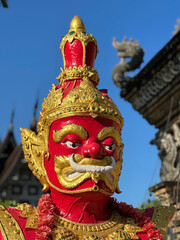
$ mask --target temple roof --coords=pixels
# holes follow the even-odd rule
[[[150,79],[155,71],[158,71],[161,67],[161,66],[165,64],[168,60],[167,56],[170,54],[171,54],[170,58],[178,52],[176,51],[180,49],[180,31],[176,33],[176,34],[155,56],[151,59],[139,73],[128,82],[125,88],[122,88],[121,95],[121,96],[125,98],[128,93],[130,93],[134,86],[135,87],[139,87]]]
[[[179,103],[180,97],[180,34],[179,30],[173,37],[145,66],[137,75],[129,79],[125,84],[121,86],[121,97],[130,102],[135,110],[142,114],[145,119],[151,124],[158,128],[164,128],[168,120],[169,113],[170,115],[170,120],[177,118],[180,111]]]
[[[17,145],[14,135],[13,130],[13,125],[11,120],[11,123],[10,123],[8,131],[4,139],[0,144],[0,175],[1,177],[1,173],[4,167],[4,165],[8,157],[9,157],[13,150]]]
[[[21,144],[17,146],[16,146],[10,155],[5,162],[2,170],[0,176],[0,186],[3,187],[5,183],[6,184],[8,179],[12,174],[15,167],[19,160],[23,158],[23,152]]]
[[[0,142],[0,184],[1,188],[8,183],[8,178],[13,174],[15,167],[18,162],[19,161],[24,158],[23,150],[22,149],[22,145],[17,145],[14,135],[13,128],[14,128],[13,124],[14,116],[14,109],[11,115],[11,118],[8,131],[3,141]],[[38,96],[37,98],[34,107],[32,120],[30,126],[30,128],[31,130],[36,132],[36,126],[37,122],[36,121],[36,117],[38,102]]]

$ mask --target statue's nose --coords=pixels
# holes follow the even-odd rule
[[[82,150],[82,155],[87,158],[95,158],[97,159],[102,158],[106,155],[105,154],[103,147],[98,143],[96,142],[92,142],[90,143],[86,143]]]

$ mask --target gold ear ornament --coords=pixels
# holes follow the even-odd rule
[[[31,169],[33,174],[36,176],[43,186],[43,190],[41,190],[45,192],[49,190],[49,185],[47,182],[44,167],[44,151],[45,143],[41,137],[40,136],[36,136],[36,134],[29,129],[26,129],[20,128],[21,132],[21,136],[22,146],[24,153],[25,159],[27,160],[29,168]]]

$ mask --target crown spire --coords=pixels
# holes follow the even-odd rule
[[[86,32],[86,29],[83,22],[79,16],[75,16],[72,20],[70,24],[70,28],[68,32],[68,34],[63,37],[60,45],[60,49],[63,56],[64,68],[65,72],[64,72],[66,75],[66,69],[69,74],[72,69],[73,67],[78,68],[78,73],[79,71],[79,67],[87,67],[94,68],[94,63],[98,50],[97,43],[94,37],[90,34]],[[60,83],[61,85],[64,80],[64,75],[61,79]],[[97,86],[98,82],[99,81],[95,81]]]
[[[79,16],[74,16],[74,17],[71,22],[70,24],[70,28],[69,32],[74,31],[78,31],[78,30],[82,31],[86,31],[84,24],[82,20]]]

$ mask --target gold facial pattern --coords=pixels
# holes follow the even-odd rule
[[[123,144],[121,143],[121,139],[119,134],[114,127],[104,127],[98,134],[98,139],[101,141],[108,137],[113,137],[119,150],[119,158],[113,167],[111,171],[105,170],[112,165],[112,157],[107,156],[100,160],[96,159],[89,158],[85,158],[79,154],[75,154],[73,158],[75,163],[81,168],[86,169],[82,171],[76,171],[71,163],[71,157],[61,156],[54,156],[55,169],[58,179],[61,185],[70,191],[64,191],[58,188],[51,183],[48,178],[48,183],[54,188],[59,191],[69,193],[73,193],[89,191],[99,191],[109,195],[112,195],[116,190],[118,193],[118,182],[122,166],[122,154]],[[75,124],[69,124],[64,126],[59,130],[53,130],[53,138],[55,142],[60,142],[66,134],[74,133],[78,135],[84,139],[87,139],[88,135],[86,131],[82,126]],[[88,179],[92,179],[96,184],[101,180],[103,180],[108,188],[111,190],[111,193],[98,188],[98,186],[91,188],[71,191],[72,189],[77,187],[83,182]]]

